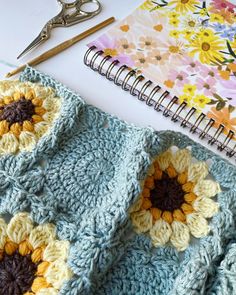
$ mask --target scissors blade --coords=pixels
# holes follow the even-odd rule
[[[50,37],[46,35],[48,34],[45,34],[41,32],[33,41],[29,44],[17,58],[18,59],[22,57],[24,55],[30,51],[34,48],[38,46],[43,42],[47,40]]]

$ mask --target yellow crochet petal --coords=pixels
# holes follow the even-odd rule
[[[142,200],[142,196],[140,195],[137,201],[133,204],[129,210],[129,213],[131,213],[139,211],[141,207],[143,201]]]
[[[186,221],[191,233],[194,237],[199,238],[206,236],[209,232],[210,228],[208,225],[207,220],[199,213],[194,213],[186,215]]]
[[[143,210],[141,211],[132,213],[131,216],[132,221],[135,229],[137,233],[142,233],[146,232],[151,229],[152,225],[152,215],[150,212],[150,211]]]
[[[167,169],[171,162],[172,156],[172,154],[170,150],[167,150],[167,151],[159,155],[156,159],[158,163],[161,170],[163,171]]]
[[[200,180],[195,186],[193,190],[194,193],[199,196],[206,197],[213,197],[217,194],[221,192],[220,185],[216,182],[212,180]]]
[[[7,235],[7,231],[6,233],[7,226],[5,222],[1,217],[0,219],[0,249],[3,249],[6,242]]]
[[[188,181],[195,182],[197,182],[205,178],[208,174],[208,167],[206,163],[204,162],[199,162],[195,163],[191,163],[189,166],[188,171]]]
[[[0,154],[10,154],[14,153],[18,150],[19,146],[19,143],[16,137],[11,133],[6,133],[8,134],[4,134],[0,140]]]
[[[178,150],[173,157],[172,156],[171,162],[175,169],[178,173],[182,173],[187,170],[187,169],[191,162],[191,154],[189,150],[185,149],[181,150]]]
[[[52,112],[50,111],[58,112],[60,108],[61,104],[62,103],[58,100],[55,100],[55,97],[50,97],[46,98],[43,102],[43,105],[42,105],[47,111]]]
[[[196,211],[201,213],[205,218],[210,218],[216,214],[219,210],[219,204],[215,202],[211,199],[206,197],[198,197],[193,203],[193,207]]]
[[[22,151],[32,151],[36,144],[36,138],[34,134],[30,132],[26,131],[23,132],[22,131],[19,137],[19,143],[20,141],[19,148]]]
[[[170,240],[174,247],[179,251],[183,251],[188,247],[190,239],[190,234],[189,229],[187,225],[181,222],[177,221],[173,221],[171,225],[172,230],[172,234]]]
[[[54,288],[44,288],[42,289],[41,289],[35,294],[40,295],[57,295],[58,293],[58,291]]]
[[[68,241],[60,241],[56,240],[49,243],[44,251],[43,255],[43,259],[44,261],[53,262],[56,260],[61,259],[59,260],[64,260],[68,257],[69,243]]]
[[[55,226],[51,224],[43,224],[45,225],[40,225],[34,228],[31,232],[29,237],[29,241],[30,243],[33,247],[35,249],[39,247],[48,245],[50,242],[54,240],[56,235],[55,230]]]
[[[34,125],[35,132],[34,132],[37,137],[37,138],[41,138],[42,136],[46,134],[49,128],[49,126],[48,122],[42,121],[44,122],[40,122]]]
[[[53,110],[52,112],[48,112],[46,113],[42,116],[45,121],[49,123],[51,123],[56,119],[54,118],[58,117],[58,113],[57,115]]]
[[[18,244],[23,241],[28,237],[30,233],[33,228],[33,223],[28,213],[18,213],[11,219],[7,227],[7,233],[10,240],[17,244]]]
[[[162,219],[160,219],[156,221],[154,225],[151,229],[150,231],[150,235],[152,242],[155,247],[162,246],[163,246],[169,241],[172,234],[171,226],[167,222]]]
[[[66,263],[62,260],[56,260],[56,261],[50,264],[45,274],[45,277],[48,283],[52,284],[53,287],[57,289],[60,289],[63,283],[68,280],[72,277],[72,272],[68,267]]]

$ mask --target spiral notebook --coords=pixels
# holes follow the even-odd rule
[[[236,157],[236,38],[236,6],[232,2],[216,0],[212,1],[184,0],[174,0],[170,1],[160,0],[158,1],[146,1],[131,14],[89,45],[84,58],[85,64],[135,96],[157,111],[161,111],[165,117],[170,117],[173,122],[180,122],[181,126],[189,128],[190,132],[199,134],[199,138],[208,140],[209,145],[217,144],[219,150],[225,151],[229,157]]]

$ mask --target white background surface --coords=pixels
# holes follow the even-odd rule
[[[111,16],[115,16],[117,20],[120,20],[133,11],[144,0],[100,0],[103,6],[103,10],[99,15],[92,19],[68,28],[58,28],[53,30],[51,37],[48,41],[23,58],[19,61],[15,60],[19,54],[37,35],[45,23],[58,12],[59,7],[56,0],[42,0],[38,1],[26,0],[0,0],[0,9],[1,13],[0,24],[0,34],[1,38],[0,53],[0,79],[3,79],[5,74],[12,68],[1,63],[1,59],[15,65],[19,65],[28,61],[54,46],[78,34]],[[134,123],[140,126],[151,126],[158,130],[169,129],[182,132],[188,135],[195,140],[199,141],[197,137],[192,135],[186,130],[180,127],[178,123],[171,122],[169,118],[165,118],[144,103],[139,101],[123,90],[91,70],[83,64],[83,57],[87,49],[86,44],[93,40],[108,29],[107,28],[91,36],[49,60],[37,66],[37,69],[51,75],[58,80],[78,92],[87,102],[96,106],[105,111],[115,115],[129,122]],[[209,147],[218,153],[215,148]],[[200,142],[207,146],[206,142]],[[219,153],[225,157],[223,153]]]

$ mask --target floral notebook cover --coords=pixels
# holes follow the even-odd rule
[[[135,69],[149,79],[169,91],[172,95],[178,97],[180,103],[184,101],[191,107],[195,107],[198,112],[202,112],[209,118],[214,118],[217,129],[222,123],[225,127],[225,132],[231,130],[236,133],[236,12],[236,5],[231,2],[219,0],[209,1],[187,0],[170,0],[145,1],[138,9],[91,44],[104,51],[104,53]]]

